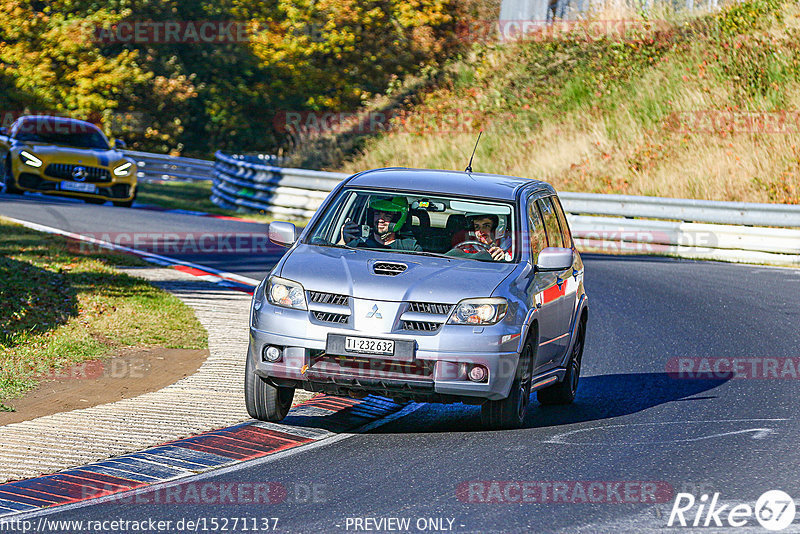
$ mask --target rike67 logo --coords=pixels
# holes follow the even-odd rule
[[[795,518],[796,512],[795,503],[791,496],[780,490],[773,490],[763,493],[757,500],[754,507],[746,503],[720,502],[719,493],[714,493],[710,500],[708,494],[702,494],[698,500],[691,493],[677,493],[667,525],[671,527],[742,527],[748,525],[753,517],[764,528],[771,531],[781,531],[791,525]]]

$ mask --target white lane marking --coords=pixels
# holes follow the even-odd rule
[[[126,498],[152,491],[183,484],[195,482],[264,464],[351,438],[357,436],[406,416],[423,407],[424,403],[411,403],[403,409],[378,420],[373,421],[350,433],[343,433],[321,438],[316,441],[259,458],[205,471],[196,475],[176,478],[142,487],[93,499],[41,509],[5,515],[2,519],[20,521],[36,517],[43,517],[62,512],[115,501],[126,502]]]
[[[752,439],[763,439],[772,434],[776,433],[775,429],[759,427],[718,433],[691,438],[644,441],[600,441],[594,440],[585,442],[568,440],[569,436],[592,431],[599,431],[604,432],[614,428],[624,428],[636,426],[706,424],[744,423],[763,422],[780,422],[791,421],[791,419],[779,418],[777,419],[743,419],[721,420],[679,421],[643,423],[635,423],[600,426],[573,430],[558,434],[542,442],[553,444],[576,445],[619,444],[635,445],[640,444],[657,444],[691,442],[699,441],[712,438],[753,432]]]
[[[98,245],[104,248],[131,253],[157,264],[179,265],[211,273],[224,280],[232,281],[252,286],[256,286],[262,281],[206,266],[140,250],[112,243],[80,234],[66,231],[60,229],[10,217],[1,214],[0,217],[28,228],[35,230],[58,235]]]

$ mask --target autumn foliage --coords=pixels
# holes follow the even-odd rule
[[[274,0],[262,2],[239,0],[113,0],[101,3],[87,0],[58,0],[48,1],[0,0],[0,120],[4,126],[20,112],[41,112],[68,115],[102,124],[107,133],[124,138],[132,148],[159,152],[172,151],[205,156],[217,149],[272,151],[287,141],[274,129],[274,116],[284,110],[350,110],[385,89],[390,80],[439,64],[461,47],[455,31],[457,22],[465,18],[479,1],[437,0]],[[111,38],[130,25],[183,24],[182,28],[202,21],[247,27],[246,39],[220,39],[206,42]]]

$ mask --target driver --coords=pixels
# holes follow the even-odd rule
[[[480,214],[468,217],[476,240],[486,246],[486,250],[494,261],[510,261],[512,256],[511,253],[511,241],[510,237],[502,235],[496,235],[499,222],[499,217],[495,214]],[[475,250],[476,253],[481,250]]]
[[[359,225],[349,220],[342,227],[342,240],[348,247],[381,248],[406,251],[423,251],[412,234],[400,234],[401,230],[408,217],[409,210],[406,198],[401,196],[397,196],[390,199],[375,199],[370,202],[370,207],[373,211],[372,231],[367,238],[361,237],[361,229]]]

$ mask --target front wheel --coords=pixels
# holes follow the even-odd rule
[[[249,355],[247,357],[245,383],[245,401],[248,414],[255,419],[272,422],[278,422],[284,419],[290,410],[295,390],[290,387],[278,387],[270,384],[261,377],[255,374],[255,367]]]
[[[21,194],[24,192],[22,190],[16,187],[11,164],[11,160],[7,159],[3,168],[2,179],[5,189],[5,193],[10,194]]]
[[[540,403],[544,405],[561,405],[573,403],[577,390],[581,367],[583,350],[585,342],[586,324],[586,320],[581,320],[578,326],[577,335],[574,343],[572,353],[567,368],[564,379],[560,382],[537,392],[537,398]]]
[[[484,426],[491,429],[508,429],[521,427],[527,414],[530,401],[532,372],[535,352],[530,339],[524,346],[518,363],[516,375],[507,398],[496,401],[489,400],[483,404],[481,410],[481,421]]]

